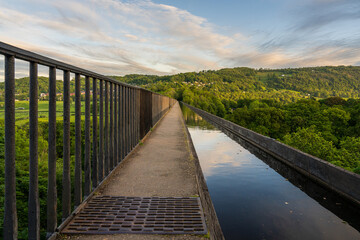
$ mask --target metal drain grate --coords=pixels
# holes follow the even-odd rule
[[[199,198],[176,198],[154,197],[127,197],[99,196],[92,199],[81,212],[77,215],[73,219],[62,232],[66,234],[107,234],[130,233],[163,234],[206,234],[207,230]]]

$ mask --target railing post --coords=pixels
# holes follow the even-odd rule
[[[75,190],[75,198],[74,205],[75,203],[75,208],[81,204],[82,200],[82,169],[81,150],[82,146],[81,145],[81,97],[80,84],[81,86],[80,78],[80,74],[76,73],[75,76]]]
[[[126,156],[129,152],[129,138],[130,140],[129,133],[129,114],[129,88],[127,88],[129,87],[125,88],[125,101],[126,107],[125,111],[126,121],[126,152],[125,150]]]
[[[135,110],[134,107],[135,104],[134,99],[134,89],[131,89],[130,101],[131,103],[131,150],[135,147],[134,142],[135,138],[134,131],[134,118],[135,120],[134,113],[135,113],[134,110]]]
[[[114,152],[113,155],[113,166],[114,168],[117,164],[118,162],[118,158],[117,151],[118,153],[117,142],[118,138],[116,137],[118,136],[117,131],[118,131],[117,124],[117,89],[117,84],[114,84],[114,126],[113,133],[114,131],[113,140],[114,138],[113,147]]]
[[[63,145],[63,179],[62,184],[63,182],[62,199],[62,219],[63,221],[70,215],[71,211],[71,185],[70,162],[70,71],[64,71],[63,86]]]
[[[97,129],[98,129],[97,122],[97,82],[96,78],[93,78],[93,89],[92,93],[93,101],[93,142],[92,163],[92,188],[94,189],[97,187],[98,183],[98,155],[97,150],[98,146]]]
[[[136,138],[135,131],[136,121],[135,123],[136,119],[136,115],[135,108],[136,104],[135,99],[136,90],[134,89],[132,89],[132,113],[133,111],[132,118],[132,141],[133,149],[136,145]]]
[[[88,76],[85,76],[85,148],[84,167],[85,177],[84,192],[84,196],[86,197],[90,194],[91,190],[91,179],[90,158],[91,158],[90,153],[91,146],[90,139],[90,80]]]
[[[129,128],[129,150],[127,151],[131,152],[132,148],[132,136],[133,138],[132,133],[132,102],[131,100],[132,90],[130,87],[129,90],[128,101],[129,105],[128,112],[129,118],[129,122],[128,120],[129,124],[128,126]]]
[[[140,91],[138,88],[136,91],[136,103],[137,109],[136,107],[137,119],[136,130],[137,142],[139,142],[140,138],[140,104],[139,99],[140,95]]]
[[[121,104],[122,108],[121,125],[121,140],[122,138],[121,147],[121,155],[123,160],[125,156],[125,143],[126,145],[125,136],[126,132],[125,127],[125,114],[126,116],[125,109],[125,88],[123,85],[121,88]]]
[[[123,150],[124,158],[125,158],[127,154],[127,122],[127,97],[127,87],[124,87],[123,90],[123,96],[124,110],[123,108],[124,114],[123,118],[124,122],[124,143],[124,147],[123,145],[124,152]]]
[[[48,131],[48,177],[47,202],[47,237],[50,237],[55,230],[57,226],[57,202],[56,179],[56,162],[57,158],[56,151],[56,67],[49,67],[49,117],[48,121],[49,126]]]
[[[140,139],[142,139],[143,138],[145,134],[144,133],[145,126],[144,121],[145,123],[144,118],[145,114],[144,103],[144,92],[142,89],[138,91],[140,91],[140,121]]]
[[[155,95],[151,93],[151,97],[153,102],[152,111],[152,126],[153,126],[157,119],[158,106],[157,101],[158,100],[157,95]]]
[[[138,115],[137,108],[137,89],[134,89],[134,95],[133,99],[134,103],[134,146],[136,146],[138,141],[137,134],[137,113]]]
[[[132,116],[131,105],[131,90],[132,89],[128,88],[128,94],[127,98],[128,104],[128,153],[130,153],[131,149],[131,137],[132,139],[131,132],[131,120]]]
[[[104,131],[104,105],[103,101],[104,95],[103,80],[100,79],[100,85],[99,92],[100,90],[99,109],[100,113],[99,114],[99,167],[98,169],[99,173],[98,178],[99,176],[99,181],[102,181],[104,177]]]
[[[135,130],[136,126],[136,100],[135,102],[136,96],[136,89],[133,89],[132,99],[133,105],[133,125],[132,129],[133,133],[133,148],[135,148],[136,144],[136,134]]]
[[[14,56],[10,56],[6,55],[5,58],[5,194],[4,217],[4,239],[6,240],[17,239],[18,233],[18,227],[16,207],[16,180],[15,157],[15,60]]]
[[[117,154],[118,164],[121,160],[121,127],[121,85],[118,85],[118,101],[117,99],[118,105],[118,123],[117,136],[118,134],[117,140],[118,138]]]
[[[109,144],[108,142],[109,148],[109,164],[110,172],[113,168],[114,164],[113,165],[114,160],[113,151],[113,144],[114,146],[113,139],[114,132],[113,119],[113,83],[109,83],[110,85],[110,100],[109,98],[110,106],[110,127]]]
[[[105,149],[104,170],[104,176],[107,176],[109,172],[109,132],[109,121],[108,116],[109,108],[108,101],[109,103],[108,95],[109,89],[108,84],[109,84],[106,80],[105,82],[105,125],[104,123],[105,129]]]
[[[30,155],[29,164],[29,189],[28,212],[28,239],[40,239],[40,209],[39,202],[38,179],[38,78],[38,65],[34,62],[30,62],[30,79],[29,83],[30,87],[29,102],[29,157]]]
[[[133,105],[132,103],[133,115],[133,122],[132,129],[133,135],[133,139],[132,144],[133,142],[133,148],[135,148],[136,144],[136,136],[135,132],[136,120],[136,108],[135,110],[136,104],[135,99],[136,91],[137,90],[133,89],[132,99]]]

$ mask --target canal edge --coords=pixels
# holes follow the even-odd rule
[[[181,114],[182,123],[184,128],[184,134],[186,138],[187,145],[191,160],[195,163],[195,169],[196,173],[195,174],[197,186],[198,191],[203,208],[207,225],[210,235],[210,239],[217,240],[224,240],[225,238],[220,224],[210,195],[208,189],[203,173],[192,139],[183,116],[183,114]]]

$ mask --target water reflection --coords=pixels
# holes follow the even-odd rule
[[[360,239],[360,213],[359,208],[346,201],[337,195],[318,185],[266,153],[228,132],[225,134],[211,125],[211,129],[207,128],[208,123],[189,109],[183,106],[186,119],[203,170],[215,208],[225,235],[226,239]]]
[[[183,116],[186,122],[186,125],[191,127],[194,126],[206,130],[214,130],[216,129],[213,125],[202,119],[203,118],[196,114],[192,111],[192,110],[181,104],[181,106],[180,104],[182,110]]]

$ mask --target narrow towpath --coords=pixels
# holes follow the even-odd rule
[[[103,195],[137,197],[192,197],[198,195],[196,180],[196,173],[194,161],[191,157],[191,153],[187,143],[186,127],[183,122],[181,109],[177,102],[163,119],[162,119],[140,146],[137,147],[131,154],[116,170],[107,183],[94,195],[99,196]],[[59,239],[146,239],[202,239],[204,236],[196,235],[165,235],[143,234],[114,234],[112,235],[62,235]]]

